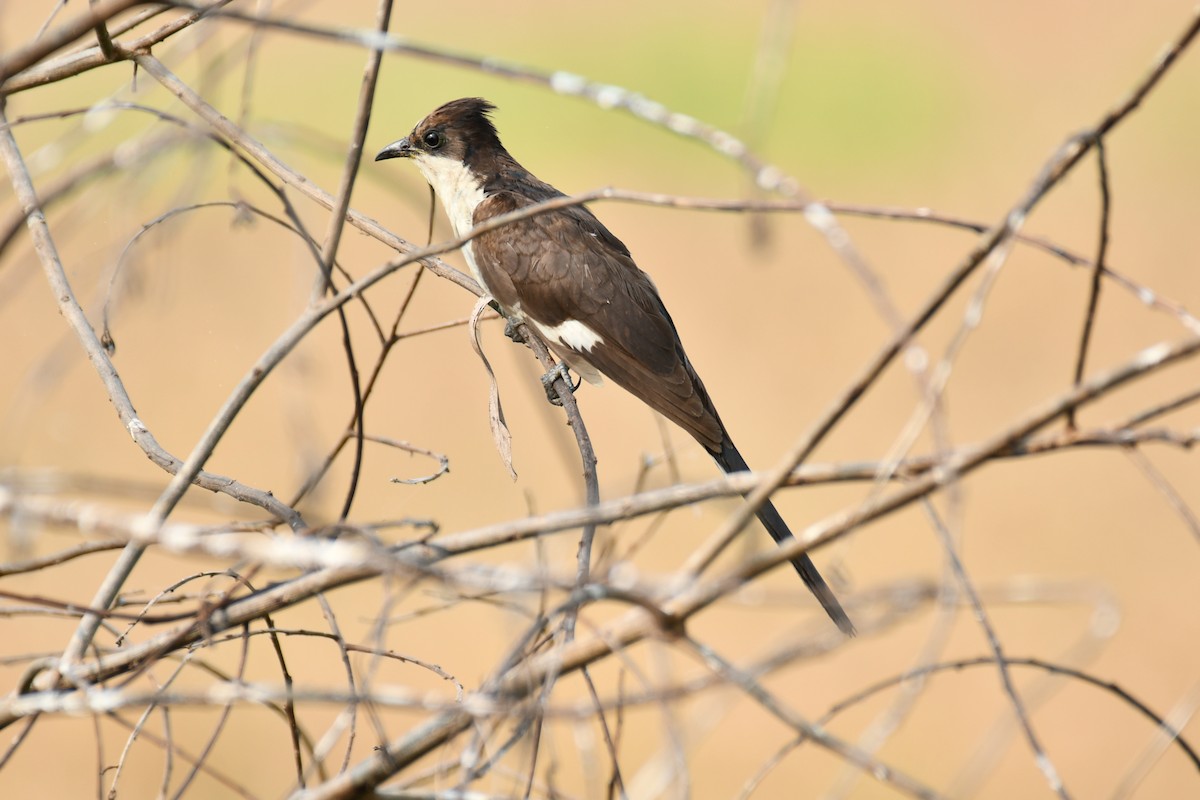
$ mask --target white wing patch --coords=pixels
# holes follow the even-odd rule
[[[602,337],[579,320],[567,320],[556,326],[545,326],[525,316],[525,321],[534,327],[542,337],[551,343],[557,343],[570,348],[570,352],[556,351],[559,356],[579,375],[593,385],[602,385],[603,375],[579,353],[588,352],[596,345],[603,342]]]
[[[569,319],[556,326],[550,327],[538,323],[534,323],[541,334],[546,338],[564,345],[578,351],[587,352],[597,345],[603,342],[602,337],[586,325],[578,320]]]

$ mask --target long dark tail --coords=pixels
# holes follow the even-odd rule
[[[807,555],[803,554],[790,561],[806,585],[841,631],[850,637],[856,634],[854,626],[836,597]],[[758,508],[757,516],[777,544],[782,544],[794,538],[788,526],[769,499]],[[727,435],[720,452],[712,454],[719,466],[727,473],[748,471],[748,466]]]

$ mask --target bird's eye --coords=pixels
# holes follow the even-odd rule
[[[438,149],[443,145],[445,140],[441,132],[435,130],[425,133],[422,137],[423,142],[431,149]]]

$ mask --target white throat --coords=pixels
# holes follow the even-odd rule
[[[417,167],[438,196],[450,220],[455,237],[460,237],[474,227],[474,211],[484,199],[482,181],[463,164],[455,159],[419,154],[413,159]],[[471,244],[467,243],[463,248],[464,255],[475,278],[486,289],[473,255]]]

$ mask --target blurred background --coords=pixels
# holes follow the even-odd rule
[[[1177,0],[1041,3],[727,2],[486,3],[400,4],[389,30],[427,48],[618,85],[739,137],[814,196],[831,202],[922,209],[993,226],[1020,200],[1055,149],[1118,103],[1189,24],[1194,4]],[[155,149],[144,143],[177,128],[136,109],[77,112],[110,100],[147,105],[209,130],[150,76],[124,62],[10,95],[5,110],[39,192],[91,160],[117,153],[116,166],[47,206],[47,218],[74,289],[97,331],[107,318],[116,365],[142,420],[169,452],[184,458],[235,385],[308,304],[314,282],[313,256],[294,234],[229,204],[242,201],[284,217],[280,203],[226,151],[198,137]],[[1082,670],[1127,692],[1195,739],[1200,670],[1200,472],[1194,452],[1167,444],[1080,448],[987,464],[937,500],[1006,654]],[[592,207],[654,279],[723,418],[751,466],[771,468],[887,341],[891,329],[857,279],[800,214],[760,218],[607,202]],[[386,326],[411,292],[400,343],[389,353],[364,416],[366,431],[446,455],[451,471],[423,486],[392,483],[435,472],[436,460],[368,443],[350,521],[431,520],[445,534],[583,503],[578,454],[561,412],[544,402],[537,363],[492,320],[481,325],[513,438],[515,481],[509,479],[488,431],[486,378],[462,324],[476,297],[451,283],[406,267],[371,289],[369,302]],[[486,96],[508,150],[531,171],[570,194],[604,186],[712,198],[756,197],[745,171],[704,144],[536,83],[409,53],[386,54],[352,207],[416,244],[427,240],[429,190],[411,164],[369,160],[444,100]],[[170,479],[131,443],[75,337],[59,315],[26,230],[0,252],[0,482],[144,513]],[[1107,263],[1147,292],[1104,282],[1087,374],[1121,365],[1147,346],[1189,336],[1185,310],[1199,307],[1200,56],[1189,49],[1142,106],[1105,139],[1112,198]],[[367,51],[344,42],[213,18],[154,47],[154,56],[290,167],[335,193],[353,123]],[[814,553],[864,634],[826,654],[796,658],[761,679],[795,713],[812,721],[867,687],[918,666],[991,653],[969,609],[943,613],[927,601],[877,627],[876,596],[902,585],[950,581],[944,549],[927,516],[914,505]],[[629,709],[620,728],[621,773],[629,797],[904,797],[812,743],[786,750],[796,734],[734,687]],[[1018,245],[987,295],[981,322],[955,356],[942,407],[948,444],[958,448],[990,437],[1071,386],[1091,272]],[[947,797],[1050,797],[993,666],[940,672],[920,688],[880,690],[829,721],[829,729]],[[1181,747],[1156,744],[1156,727],[1111,692],[1039,670],[1013,668],[1038,738],[1072,796],[1194,797],[1200,777]],[[255,393],[205,468],[290,500],[348,427],[354,407],[340,327],[327,318]],[[467,598],[378,580],[329,595],[348,642],[371,642],[437,665],[470,691],[489,675],[539,603],[539,597]],[[718,475],[701,448],[614,386],[576,394],[597,452],[602,498]],[[43,717],[0,768],[0,796],[77,797],[106,792],[138,708],[120,718]],[[688,632],[745,668],[797,643],[827,641],[831,628],[788,569],[778,569],[691,621]],[[912,315],[977,242],[973,233],[922,222],[839,217],[903,318]],[[295,786],[287,727],[270,711],[240,705],[219,736],[188,796],[282,797]],[[737,505],[729,499],[603,528],[596,557],[649,579],[670,573]],[[910,373],[897,362],[816,452],[812,463],[873,462],[888,458],[920,402]],[[533,796],[607,797],[610,766],[596,721],[565,715],[546,724]],[[1024,230],[1090,260],[1099,240],[1100,195],[1093,154],[1039,205]],[[668,642],[647,642],[594,671],[603,697],[659,689],[710,673]],[[0,672],[6,692],[34,657],[61,652],[76,619],[7,599]],[[1200,371],[1188,360],[1081,410],[1080,428],[1102,428],[1196,388]],[[86,604],[115,556],[109,551],[0,581],[5,591]],[[371,29],[376,5],[361,1],[231,4],[232,9],[343,29]],[[798,530],[864,499],[869,483],[788,489],[776,502]],[[233,566],[150,551],[128,585],[132,607],[187,576]],[[485,563],[573,570],[577,531],[471,556]],[[286,641],[297,686],[341,687],[344,665],[330,643],[297,638]],[[130,750],[118,788],[128,797],[153,796],[164,782],[165,750],[145,737]],[[336,521],[352,477],[348,448],[299,507],[313,525]],[[7,562],[76,545],[79,531],[5,523]],[[31,41],[56,4],[0,2],[0,54]],[[961,329],[978,277],[952,298],[918,341],[935,362]],[[262,520],[260,510],[193,488],[173,520]],[[430,713],[382,710],[350,746],[353,765]],[[169,731],[182,750],[197,754],[219,724],[219,708],[172,711]],[[358,278],[396,255],[385,245],[348,227],[337,262]],[[373,678],[453,701],[454,686],[426,669],[387,661]],[[506,766],[471,787],[498,797],[521,796],[531,754],[518,748]],[[362,306],[349,305],[349,326],[364,373],[379,355],[378,339]],[[278,614],[277,627],[327,629],[319,606],[309,602]],[[251,644],[247,679],[280,683],[266,639]],[[323,237],[328,212],[288,189],[306,229]],[[754,525],[717,568],[770,545]],[[340,708],[312,703],[300,710],[318,738]],[[1189,405],[1154,423],[1185,434],[1200,423]],[[552,699],[587,708],[584,684],[567,677]],[[2,224],[21,218],[7,179],[0,190]],[[428,765],[457,760],[466,739],[427,757]],[[203,655],[231,670],[239,643]],[[624,611],[597,607],[580,634]],[[207,686],[214,675],[193,668],[181,685]],[[923,429],[910,454],[929,454],[935,440]],[[391,541],[425,534],[402,526],[380,534]],[[151,692],[166,665],[132,684]],[[438,775],[423,790],[453,788],[455,776]],[[432,240],[451,235],[439,206]],[[177,792],[182,765],[162,793]]]

